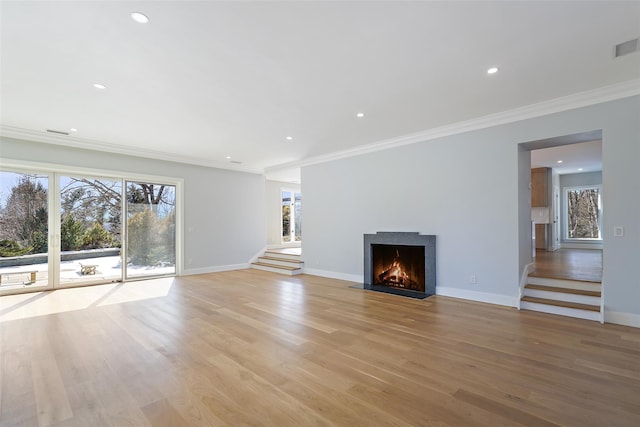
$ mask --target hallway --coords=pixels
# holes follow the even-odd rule
[[[537,249],[536,254],[534,270],[529,275],[533,277],[540,277],[558,279],[564,279],[593,282],[601,282],[602,278],[602,250],[582,249],[561,249],[551,252]]]

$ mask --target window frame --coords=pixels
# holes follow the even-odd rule
[[[602,242],[602,229],[603,223],[602,219],[603,209],[602,185],[583,185],[581,186],[577,186],[563,187],[563,206],[562,210],[563,240],[567,242]],[[598,192],[598,238],[591,238],[569,237],[569,215],[568,211],[569,205],[569,200],[568,193],[573,191],[591,190],[595,188]]]
[[[27,172],[41,174],[49,176],[49,234],[48,238],[50,247],[58,243],[60,234],[60,225],[59,176],[73,176],[100,177],[125,181],[150,182],[175,186],[176,220],[176,234],[175,273],[167,276],[171,277],[183,275],[184,265],[184,178],[137,173],[128,171],[90,168],[61,164],[8,159],[0,159],[0,170],[19,173]],[[56,251],[50,250],[49,256],[50,272],[53,278],[49,283],[50,289],[61,289],[69,287],[86,286],[94,283],[60,284],[58,260],[59,247],[56,247]],[[168,277],[163,275],[126,277],[124,274],[122,280],[126,282],[153,278]],[[26,290],[0,290],[0,295],[30,291]],[[126,227],[123,227],[123,233],[122,240],[126,239]]]

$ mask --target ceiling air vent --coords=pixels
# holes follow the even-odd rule
[[[69,134],[68,132],[56,130],[48,129],[45,130],[48,132],[57,134],[66,135],[68,136]]]
[[[242,163],[241,161],[231,160],[230,163],[237,164],[242,164]]]
[[[638,51],[638,38],[615,45],[615,58],[619,57],[633,53]]]

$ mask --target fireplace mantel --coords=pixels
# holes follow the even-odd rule
[[[435,294],[436,278],[436,235],[421,235],[417,232],[378,232],[375,234],[364,234],[364,289],[373,290],[420,298],[423,298]],[[411,246],[419,246],[424,247],[425,265],[425,291],[421,292],[393,287],[376,285],[373,273],[372,245]]]

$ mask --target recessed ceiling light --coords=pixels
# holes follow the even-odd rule
[[[229,160],[233,157],[230,156],[226,156],[226,159]]]
[[[93,84],[93,85],[95,88],[103,90],[106,89],[106,86],[102,84],[96,83]]]
[[[488,75],[489,74],[493,74],[497,73],[499,69],[496,67],[492,67],[487,70]]]
[[[562,164],[563,162],[563,160],[558,160],[557,162],[558,164]]]
[[[364,113],[360,112],[355,115],[359,118],[360,118],[364,117]]]
[[[75,128],[70,128],[70,131],[72,132],[76,132],[79,131]]]
[[[286,136],[286,138],[284,139],[291,141],[289,140],[293,140],[293,137],[291,136]]]
[[[149,22],[149,18],[144,14],[140,12],[133,12],[132,14],[131,12],[131,17],[134,21],[139,23],[144,24]]]
[[[583,168],[578,168],[578,171],[583,171]]]

